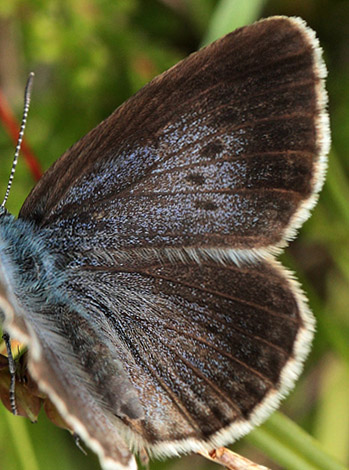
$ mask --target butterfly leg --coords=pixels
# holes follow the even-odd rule
[[[9,370],[11,378],[10,383],[9,395],[11,407],[11,410],[14,415],[18,415],[18,412],[16,404],[15,387],[16,373],[16,366],[15,361],[13,357],[11,349],[10,336],[6,333],[4,333],[2,337],[5,343],[8,357]]]

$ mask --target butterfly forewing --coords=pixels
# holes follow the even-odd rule
[[[28,198],[21,211],[21,217],[35,219],[40,225],[69,234],[69,246],[81,246],[82,237],[86,247],[103,246],[108,249],[155,248],[217,248],[255,251],[281,244],[297,214],[297,225],[306,215],[304,209],[313,192],[319,171],[319,156],[322,146],[318,123],[322,112],[319,100],[321,70],[316,63],[315,46],[302,23],[283,18],[274,18],[234,32],[188,58],[151,82],[67,152],[46,174]]]

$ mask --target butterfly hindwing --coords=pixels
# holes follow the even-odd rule
[[[128,441],[157,454],[173,454],[183,449],[192,450],[224,445],[238,437],[267,416],[291,386],[300,369],[311,342],[313,319],[296,284],[279,264],[270,260],[247,266],[238,267],[231,263],[223,266],[213,261],[207,261],[199,265],[193,261],[185,263],[164,262],[148,259],[141,268],[123,263],[106,266],[100,256],[98,264],[86,265],[77,273],[69,272],[67,291],[91,317],[92,325],[101,311],[115,334],[114,344],[132,385],[136,391],[145,416],[137,420],[131,419],[126,415],[121,418],[120,431]],[[96,365],[102,367],[103,359],[97,359]],[[99,392],[101,396],[105,395],[104,386]],[[91,304],[87,291],[94,298]],[[114,396],[116,402],[123,397]]]
[[[168,455],[225,445],[241,436],[266,417],[292,385],[300,370],[312,338],[313,320],[297,285],[276,261],[263,261],[250,266],[222,265],[214,261],[196,262],[160,262],[155,256],[137,267],[130,262],[111,265],[111,257],[100,254],[91,265],[67,267],[54,301],[35,311],[30,310],[31,302],[15,302],[16,314],[10,328],[29,345],[29,370],[41,389],[47,393],[66,421],[101,457],[102,461],[111,460],[127,468],[133,468],[131,458],[127,451],[128,445],[138,450],[145,449],[156,455]],[[24,307],[27,329],[23,329],[20,319]]]

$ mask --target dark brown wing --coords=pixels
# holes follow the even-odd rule
[[[122,262],[111,268],[109,258],[104,264],[102,258],[88,265],[67,271],[69,281],[65,290],[69,297],[83,309],[97,326],[101,313],[115,335],[115,347],[109,354],[118,354],[144,411],[144,416],[138,420],[124,417],[119,429],[127,441],[136,443],[138,448],[145,447],[157,455],[170,455],[180,452],[214,448],[232,442],[265,419],[292,386],[300,371],[312,337],[313,319],[306,306],[297,285],[276,261],[262,262],[252,266],[238,267],[233,263],[222,266],[214,262],[160,263],[149,258],[137,267],[127,266]],[[70,349],[75,347],[75,353],[91,355],[89,330],[81,331],[67,321],[63,327]],[[102,400],[107,403],[107,387],[94,383]],[[95,357],[96,368],[103,368],[103,358]],[[114,394],[115,403],[123,397]],[[81,339],[78,345],[75,339],[76,335]],[[90,374],[91,381],[96,379]]]
[[[188,58],[152,81],[64,154],[47,172],[24,203],[19,217],[35,220],[39,226],[66,231],[71,246],[79,246],[83,237],[86,248],[101,245],[118,249],[167,247],[171,248],[232,249],[239,253],[259,253],[281,244],[303,222],[314,202],[314,195],[321,187],[328,130],[324,109],[325,98],[322,81],[325,71],[314,34],[301,20],[276,17],[235,31]]]
[[[267,417],[291,387],[299,374],[312,338],[313,318],[296,283],[276,261],[263,261],[250,266],[238,267],[233,263],[222,266],[213,261],[178,263],[162,263],[150,257],[136,268],[120,263],[110,267],[110,259],[101,257],[90,265],[66,268],[61,285],[46,302],[34,304],[35,292],[25,300],[2,290],[6,284],[0,268],[0,305],[6,315],[6,329],[29,346],[29,369],[41,390],[45,391],[68,423],[100,457],[105,469],[129,470],[135,467],[126,443],[138,450],[145,448],[157,456],[214,448],[233,442]],[[132,398],[135,390],[143,413],[136,416],[120,412],[127,396]]]

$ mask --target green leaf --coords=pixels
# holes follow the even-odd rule
[[[349,470],[334,458],[325,452],[319,443],[290,419],[279,412],[275,412],[263,426],[252,431],[245,439],[256,446],[281,465],[286,469],[293,470],[297,469],[304,470]]]
[[[202,46],[206,45],[237,28],[254,22],[259,18],[263,7],[266,2],[265,0],[250,0],[241,2],[240,0],[221,0],[212,17],[210,23],[208,30],[202,41]]]

